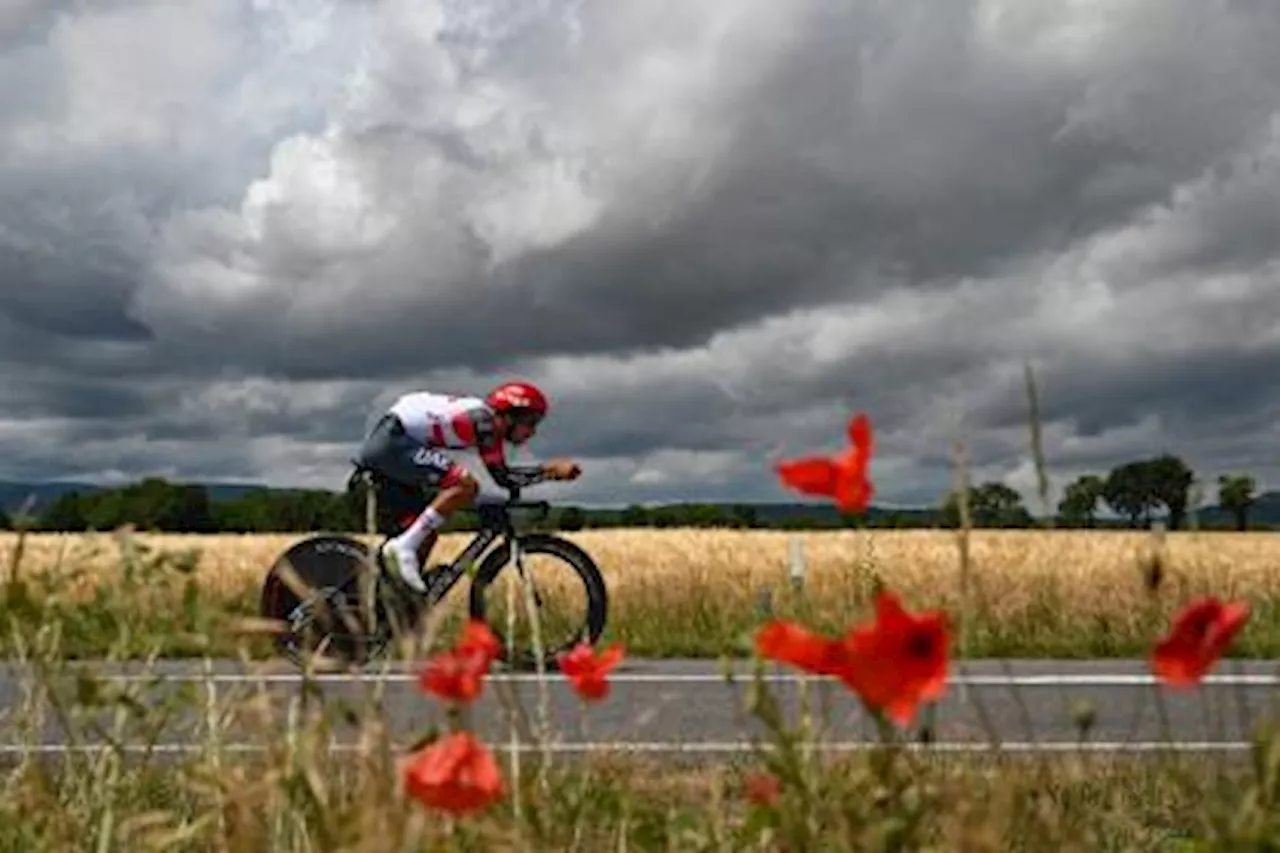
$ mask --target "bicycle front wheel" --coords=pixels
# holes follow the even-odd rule
[[[513,667],[536,667],[540,645],[545,667],[554,669],[556,656],[582,641],[595,645],[606,628],[608,602],[606,585],[596,564],[586,552],[568,540],[549,534],[528,534],[518,538],[519,564],[513,558],[511,540],[490,552],[479,566],[470,590],[470,616],[486,622],[503,645],[502,660]]]

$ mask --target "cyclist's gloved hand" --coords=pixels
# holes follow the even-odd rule
[[[581,474],[581,466],[569,459],[557,458],[543,464],[543,470],[549,479],[558,480],[574,480]]]

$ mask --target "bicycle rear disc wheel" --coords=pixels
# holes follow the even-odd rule
[[[534,633],[524,584],[512,556],[511,541],[491,551],[480,564],[470,590],[470,617],[486,622],[502,643],[501,660],[513,667],[524,668],[537,666],[535,635],[542,641],[544,667],[553,668],[556,656],[582,641],[595,645],[603,633],[607,619],[608,600],[605,582],[594,560],[579,547],[565,539],[549,534],[527,534],[518,540],[525,576],[533,582],[531,590],[541,601],[534,603],[538,633]],[[514,603],[514,619],[510,619]]]
[[[289,627],[275,637],[275,648],[295,665],[300,667],[315,654],[339,666],[364,666],[379,652],[385,640],[379,633],[369,634],[360,601],[359,574],[370,552],[359,541],[340,535],[318,535],[297,542],[277,560],[265,579],[260,596],[260,613],[263,617],[282,621]],[[377,602],[377,625],[382,626],[387,618],[385,608]],[[285,579],[286,566],[292,570],[294,580],[303,588],[297,589]]]

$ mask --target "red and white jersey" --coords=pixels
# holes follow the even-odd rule
[[[413,392],[400,397],[389,407],[389,412],[399,418],[411,438],[429,447],[460,450],[474,448],[478,450],[485,465],[491,469],[505,467],[505,461],[502,442],[495,423],[495,413],[478,397],[441,394],[429,392]]]

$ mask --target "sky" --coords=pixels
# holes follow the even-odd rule
[[[571,455],[585,466],[581,481],[541,488],[547,498],[605,505],[668,500],[791,500],[770,468],[776,459],[840,449],[849,416],[865,411],[874,423],[876,503],[888,506],[935,505],[953,482],[953,442],[966,443],[975,481],[1005,481],[1039,509],[1029,445],[1024,363],[1037,373],[1052,501],[1074,477],[1168,450],[1184,457],[1215,499],[1218,474],[1248,470],[1268,489],[1280,476],[1280,12],[1275,0],[787,0],[183,0],[8,0],[0,9],[1,78],[0,149],[0,479],[120,482],[148,476],[340,489],[367,425],[401,392],[481,393],[507,376],[538,381],[552,398],[553,414],[517,462]]]

